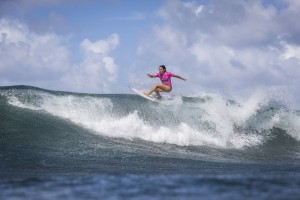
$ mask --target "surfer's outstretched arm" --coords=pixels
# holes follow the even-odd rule
[[[174,77],[175,77],[182,80],[186,81],[187,79],[182,77],[178,75],[174,75]]]
[[[147,74],[147,76],[151,77],[149,78],[154,78],[155,76],[151,74]]]

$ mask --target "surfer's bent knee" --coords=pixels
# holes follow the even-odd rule
[[[172,88],[171,86],[164,85],[163,84],[159,85],[160,87],[159,88],[165,92],[169,92],[173,89]]]

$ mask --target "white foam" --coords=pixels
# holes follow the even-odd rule
[[[173,104],[165,104],[153,105],[152,109],[157,109],[162,116],[165,108],[177,117],[178,123],[171,125],[154,125],[148,121],[145,121],[139,112],[135,110],[124,116],[116,116],[112,114],[114,107],[112,101],[108,98],[69,95],[59,96],[41,92],[38,95],[40,99],[36,102],[25,102],[13,95],[8,95],[9,103],[15,106],[36,110],[43,110],[53,115],[67,119],[85,128],[92,130],[95,134],[99,134],[114,137],[126,138],[131,140],[137,138],[153,142],[166,143],[180,145],[212,146],[224,148],[242,148],[248,146],[253,146],[261,144],[264,140],[264,135],[253,133],[236,132],[235,127],[238,126],[244,127],[250,124],[257,130],[266,130],[276,126],[282,127],[289,131],[290,135],[300,140],[299,129],[300,131],[300,117],[295,115],[288,115],[285,113],[278,113],[274,115],[268,120],[262,123],[256,122],[251,123],[252,118],[256,119],[257,111],[262,104],[264,98],[255,96],[246,101],[239,104],[230,105],[222,96],[214,95],[211,100],[199,103],[193,103],[192,108],[187,107],[182,111],[183,103],[182,98],[176,98]],[[201,128],[197,128],[189,119],[191,112],[197,116],[196,123],[200,123]],[[187,119],[185,121],[179,119]]]
[[[256,144],[260,142],[261,138],[250,135],[233,135],[225,138],[224,135],[218,135],[220,136],[213,135],[209,132],[200,132],[190,127],[185,123],[181,123],[174,127],[157,126],[159,127],[152,126],[143,121],[138,115],[138,111],[136,111],[124,117],[119,119],[111,118],[106,118],[98,121],[83,123],[83,125],[93,130],[98,134],[104,134],[108,136],[115,137],[120,137],[128,139],[140,138],[141,139],[154,142],[174,144],[181,145],[204,145],[220,147],[242,148],[243,147],[252,144]]]

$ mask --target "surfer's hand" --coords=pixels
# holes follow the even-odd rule
[[[173,76],[182,80],[186,81],[187,79],[182,77],[178,75]]]
[[[149,74],[146,75],[149,76],[151,78],[153,78],[153,75]]]

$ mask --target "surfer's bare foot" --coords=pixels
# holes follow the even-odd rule
[[[150,95],[146,92],[142,92],[147,96],[148,96]]]

